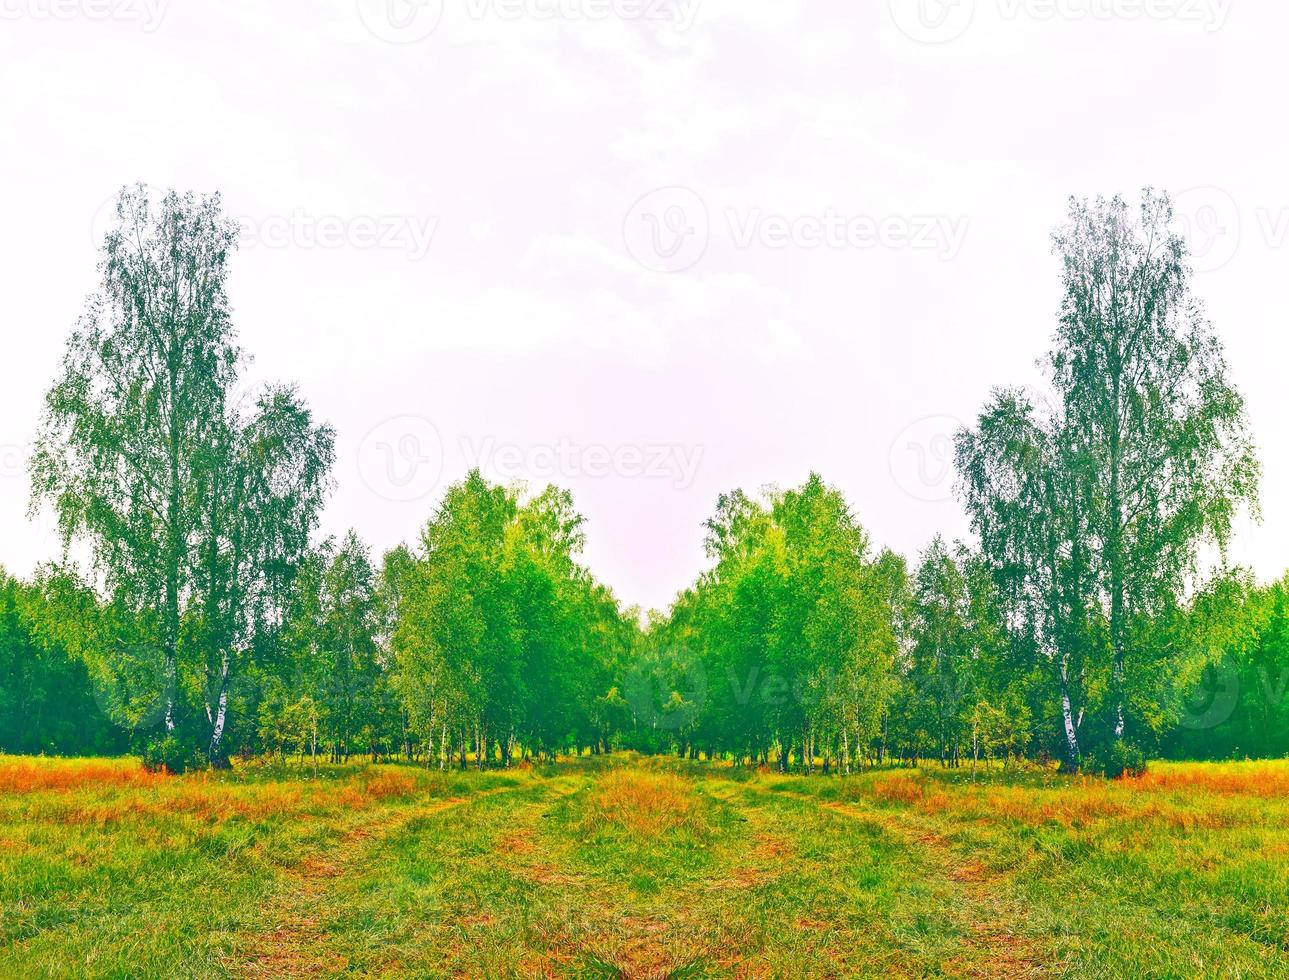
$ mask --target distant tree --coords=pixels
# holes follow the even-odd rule
[[[526,498],[519,489],[493,486],[476,471],[447,490],[443,502],[422,533],[419,548],[393,553],[385,566],[397,612],[388,638],[392,657],[391,689],[397,691],[411,736],[444,766],[452,758],[464,766],[471,752],[479,766],[495,759],[508,766],[517,750],[530,751],[549,757],[564,749],[604,747],[612,733],[606,729],[623,699],[612,693],[634,642],[636,627],[607,588],[601,587],[577,561],[583,542],[583,521],[567,491],[550,488]]]
[[[652,699],[629,698],[637,716],[668,731],[677,748],[692,755],[699,746],[767,764],[772,750],[785,771],[794,756],[808,772],[818,760],[847,769],[877,742],[894,685],[894,666],[899,644],[895,620],[905,586],[903,562],[888,552],[873,556],[866,532],[853,517],[842,495],[814,474],[801,488],[769,494],[764,506],[738,491],[722,496],[708,526],[707,548],[715,566],[677,600],[668,619],[650,624],[642,682],[627,686],[653,693]]]
[[[1173,620],[1163,625],[1169,645],[1180,652],[1184,667],[1164,692],[1171,695],[1159,733],[1159,750],[1167,756],[1185,758],[1282,757],[1289,753],[1289,575],[1267,586],[1259,586],[1247,571],[1237,571],[1212,581]]]
[[[380,678],[377,639],[377,585],[368,550],[351,530],[342,540],[323,573],[316,668],[323,679],[324,735],[330,740],[334,759],[347,759],[358,745],[370,745],[375,736]]]
[[[66,605],[50,599],[41,583],[22,583],[0,569],[0,753],[94,754],[121,751],[127,744],[128,731],[110,716],[96,698],[89,672],[82,658],[81,639],[98,634],[105,616],[96,604],[84,609],[89,622],[72,622]]]
[[[940,760],[943,765],[957,765],[969,700],[973,695],[973,650],[967,581],[941,538],[937,536],[922,556],[912,586],[912,629],[915,640],[911,657],[911,696],[905,704],[910,717],[905,721],[935,735]]]

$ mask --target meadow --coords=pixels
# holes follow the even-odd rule
[[[441,772],[396,765],[312,768],[243,763],[230,773],[152,774],[131,760],[0,759],[0,976],[531,976],[535,977],[1020,976],[1289,976],[1289,763],[1155,764],[1142,778],[1105,782],[1042,771],[886,770],[843,778],[788,776],[666,758],[621,755],[500,771]]]

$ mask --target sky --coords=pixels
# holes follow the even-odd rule
[[[1262,523],[1240,522],[1231,557],[1269,580],[1289,567],[1289,401],[1284,274],[1289,267],[1289,133],[1283,105],[1287,5],[1260,0],[323,0],[308,4],[147,0],[0,0],[0,351],[0,563],[21,575],[60,551],[49,513],[29,517],[26,459],[68,335],[96,282],[96,254],[122,184],[218,193],[244,230],[229,281],[240,341],[252,358],[247,381],[290,380],[337,432],[336,490],[322,519],[325,534],[353,528],[378,552],[416,537],[446,487],[476,465],[495,480],[568,486],[587,521],[585,562],[626,603],[662,609],[705,568],[702,527],[722,491],[798,485],[814,470],[844,492],[875,543],[914,557],[934,536],[970,533],[953,488],[950,434],[975,417],[994,386],[1038,383],[1060,299],[1059,268],[1049,242],[1070,197],[1169,189],[1195,254],[1195,285],[1224,344],[1264,464]]]

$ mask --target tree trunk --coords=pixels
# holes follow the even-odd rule
[[[222,656],[219,690],[214,711],[212,733],[208,749],[208,760],[213,768],[226,768],[229,764],[223,753],[222,740],[226,725],[227,703],[227,683],[229,668],[229,658],[227,652]]]
[[[1066,767],[1068,772],[1074,772],[1078,770],[1080,763],[1080,754],[1077,733],[1077,727],[1073,714],[1068,682],[1068,669],[1064,657],[1062,657],[1061,668],[1061,687],[1063,720],[1066,739],[1067,759]]]

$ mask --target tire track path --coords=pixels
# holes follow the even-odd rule
[[[1001,890],[1005,878],[978,860],[963,855],[931,822],[907,813],[893,813],[882,808],[820,800],[812,795],[781,791],[775,794],[815,803],[818,809],[876,825],[922,855],[960,900],[956,915],[964,920],[968,931],[960,952],[940,965],[948,976],[995,980],[1048,976],[1049,972],[1036,946],[1023,929],[1025,909]],[[767,796],[772,794],[758,788],[753,791]]]
[[[493,795],[513,791],[513,787],[501,787],[464,796],[438,800],[400,810],[381,808],[363,812],[344,826],[340,836],[325,852],[314,851],[286,872],[287,885],[265,905],[265,917],[275,926],[253,938],[240,963],[231,968],[232,975],[251,978],[275,978],[336,975],[348,968],[348,958],[329,949],[324,924],[329,909],[327,899],[334,894],[337,881],[358,875],[357,869],[372,850],[414,821],[430,818],[471,805]]]

